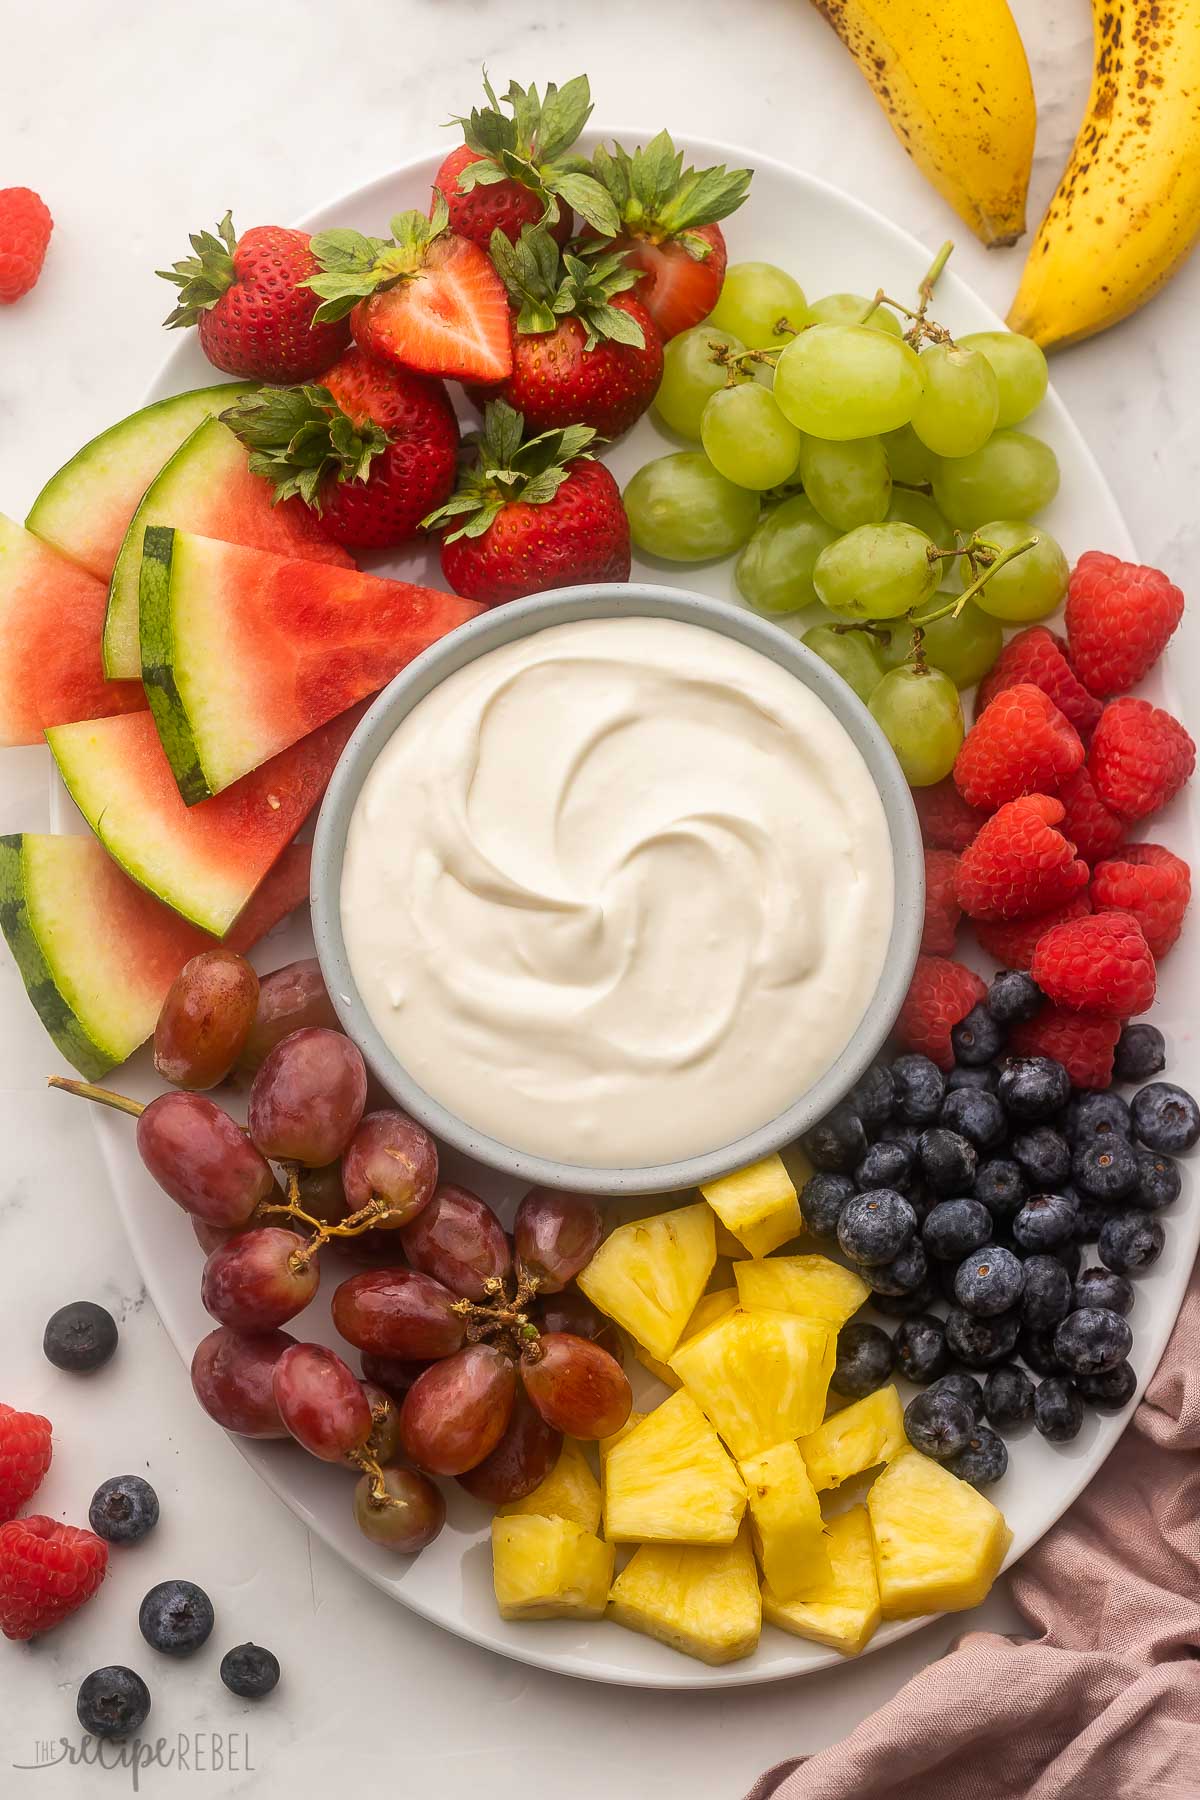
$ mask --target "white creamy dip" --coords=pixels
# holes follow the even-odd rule
[[[860,753],[816,695],[760,653],[691,623],[630,617],[553,626],[486,654],[442,682],[402,721],[365,781],[349,827],[340,898],[345,941],[356,984],[382,1037],[424,1090],[470,1125],[519,1150],[589,1167],[648,1166],[711,1151],[778,1116],[832,1064],[861,1020],[881,973],[893,916],[893,862],[882,802]]]

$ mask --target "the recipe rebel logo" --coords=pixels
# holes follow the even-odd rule
[[[128,1770],[133,1794],[140,1793],[143,1772],[152,1768],[204,1775],[241,1775],[255,1772],[248,1733],[212,1732],[207,1733],[184,1733],[148,1740],[137,1736],[121,1741],[102,1739],[86,1734],[75,1740],[64,1736],[36,1741],[31,1760],[13,1761],[12,1768],[26,1773],[62,1766]]]

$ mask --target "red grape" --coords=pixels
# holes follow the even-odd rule
[[[478,1302],[488,1297],[487,1281],[508,1276],[512,1267],[511,1246],[495,1212],[481,1199],[460,1186],[439,1186],[432,1199],[401,1233],[401,1244],[411,1264],[459,1295]]]
[[[518,1266],[530,1275],[540,1292],[557,1292],[566,1286],[592,1259],[603,1237],[603,1221],[595,1202],[583,1195],[536,1186],[526,1194],[518,1206],[513,1231]]]
[[[158,1096],[137,1118],[136,1145],[146,1169],[177,1205],[217,1227],[243,1227],[258,1205],[272,1194],[276,1182],[267,1162],[227,1113],[203,1096],[178,1091]]]
[[[625,1348],[620,1332],[612,1320],[605,1315],[576,1288],[569,1288],[536,1301],[532,1311],[540,1330],[545,1333],[567,1333],[598,1342],[620,1365],[624,1360]]]
[[[373,1425],[370,1405],[360,1383],[346,1363],[332,1350],[314,1343],[297,1343],[286,1350],[276,1364],[273,1377],[273,1391],[280,1415],[291,1436],[313,1455],[325,1461],[344,1461],[351,1452],[365,1446]]]
[[[198,1401],[208,1415],[227,1430],[251,1438],[283,1438],[288,1435],[273,1394],[273,1372],[278,1359],[297,1341],[284,1331],[248,1334],[219,1326],[198,1344],[191,1363],[191,1382]]]
[[[396,1358],[363,1351],[360,1358],[365,1386],[379,1388],[400,1403],[415,1380],[430,1364],[426,1360]]]
[[[172,983],[159,1014],[153,1039],[155,1068],[163,1078],[181,1088],[196,1090],[213,1088],[228,1075],[243,1048],[254,1020],[259,994],[259,978],[249,962],[234,950],[222,946],[202,952],[188,961]]]
[[[372,1421],[371,1430],[365,1447],[368,1455],[378,1464],[390,1464],[400,1452],[399,1407],[391,1395],[380,1386],[364,1380],[361,1387],[370,1408]],[[357,1461],[351,1461],[351,1466],[358,1467]]]
[[[482,1462],[458,1478],[464,1489],[476,1499],[498,1506],[526,1497],[544,1480],[556,1463],[562,1444],[562,1433],[548,1424],[530,1401],[522,1388],[518,1387],[508,1427],[496,1447]]]
[[[444,1497],[434,1483],[418,1471],[403,1467],[390,1467],[382,1470],[382,1481],[387,1499],[381,1500],[374,1495],[375,1478],[365,1473],[355,1487],[354,1515],[360,1529],[372,1542],[401,1553],[412,1554],[425,1548],[438,1536],[445,1522],[446,1508]]]
[[[526,1391],[543,1418],[557,1429],[574,1438],[589,1440],[611,1435],[625,1425],[632,1407],[632,1392],[626,1376],[614,1359],[595,1342],[566,1333],[545,1333],[522,1359],[521,1371]]]
[[[294,1032],[271,1049],[255,1076],[249,1096],[248,1119],[250,1137],[265,1157],[319,1168],[332,1162],[342,1153],[357,1127],[365,1105],[367,1078],[361,1053],[347,1037],[326,1028],[312,1027]]]
[[[347,1202],[343,1185],[340,1164],[335,1162],[322,1168],[300,1170],[298,1177],[299,1202],[302,1210],[312,1218],[329,1225],[339,1225],[351,1210]]]
[[[195,1215],[190,1215],[190,1221],[195,1238],[206,1256],[220,1245],[225,1243],[236,1234],[236,1228],[229,1228],[212,1226]]]
[[[379,1228],[394,1229],[404,1226],[428,1204],[437,1185],[438,1165],[437,1146],[428,1131],[400,1110],[391,1109],[365,1114],[344,1153],[341,1166],[345,1195],[351,1211],[358,1211],[374,1200],[386,1202],[389,1209],[379,1222]]]
[[[334,1324],[341,1336],[361,1351],[404,1360],[431,1360],[449,1356],[462,1347],[467,1322],[455,1310],[455,1295],[429,1276],[404,1267],[361,1272],[343,1281],[333,1296],[332,1311]]]
[[[270,1226],[239,1233],[209,1254],[202,1276],[201,1297],[206,1310],[221,1323],[243,1331],[269,1331],[287,1322],[307,1306],[316,1293],[320,1278],[318,1259],[304,1258],[295,1233],[282,1227]]]
[[[255,1017],[238,1059],[238,1068],[251,1074],[257,1071],[269,1052],[284,1038],[306,1027],[320,1027],[336,1031],[341,1029],[316,959],[310,958],[290,963],[261,977]]]
[[[506,1431],[516,1395],[516,1369],[511,1359],[490,1343],[471,1344],[425,1371],[411,1387],[401,1407],[401,1438],[406,1455],[423,1469],[447,1476],[463,1475],[490,1455]]]

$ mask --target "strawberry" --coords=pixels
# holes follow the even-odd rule
[[[1086,892],[1081,891],[1063,905],[1035,915],[1006,921],[975,921],[975,935],[981,949],[1005,968],[1027,971],[1030,967],[1037,944],[1046,931],[1058,923],[1087,916],[1093,908]]]
[[[31,1515],[0,1525],[0,1631],[11,1640],[25,1641],[59,1623],[89,1600],[104,1579],[108,1558],[107,1544],[92,1532],[64,1525],[42,1515]]]
[[[526,438],[523,418],[502,400],[487,405],[476,458],[453,497],[422,523],[445,532],[441,555],[443,575],[456,593],[494,605],[527,594],[586,581],[623,581],[629,578],[631,559],[629,526],[615,478],[591,456],[595,433],[587,426],[576,425]]]
[[[913,789],[912,796],[918,816],[923,841],[928,848],[963,851],[972,840],[989,815],[967,805],[949,776],[931,786]]]
[[[953,953],[961,911],[954,893],[958,856],[951,851],[925,848],[924,856],[925,878],[925,904],[923,929],[920,948],[923,953],[948,956]]]
[[[985,999],[987,990],[984,982],[974,971],[951,959],[923,954],[918,957],[913,979],[896,1021],[895,1036],[906,1051],[927,1055],[944,1070],[952,1069],[955,1060],[949,1032],[975,1005]]]
[[[980,683],[976,694],[975,715],[977,720],[989,703],[1002,691],[1020,683],[1032,684],[1044,691],[1084,739],[1090,734],[1102,712],[1101,702],[1088,693],[1068,661],[1066,640],[1043,626],[1032,626],[1016,633],[1008,642],[994,666]]]
[[[954,782],[969,805],[990,811],[1024,794],[1052,792],[1083,763],[1085,751],[1078,733],[1041,688],[1024,682],[1002,690],[977,719],[959,749],[953,769]]]
[[[444,196],[437,192],[430,219],[412,210],[390,220],[391,239],[371,238],[343,228],[318,234],[311,243],[320,270],[306,284],[322,301],[315,315],[318,323],[341,320],[349,312],[355,341],[368,353],[423,373],[463,380],[500,381],[512,367],[507,299],[502,283],[486,253],[470,239],[448,232],[448,209]]]
[[[50,1465],[52,1454],[50,1422],[41,1415],[19,1411],[0,1403],[0,1524],[12,1519],[36,1492]]]
[[[1141,680],[1158,659],[1182,618],[1184,595],[1161,570],[1127,562],[1103,552],[1090,551],[1081,556],[1071,574],[1064,612],[1072,662],[1086,688],[1099,698],[1129,690]]]
[[[1030,917],[1064,903],[1089,882],[1088,866],[1074,856],[1074,848],[1056,828],[1065,816],[1061,803],[1052,797],[1035,794],[1016,799],[1001,807],[982,828],[960,859],[956,877],[956,895],[965,913],[975,920],[1007,920]]]
[[[0,189],[0,304],[11,304],[31,290],[40,276],[53,226],[51,214],[38,194],[25,186]]]
[[[1111,811],[1130,821],[1144,818],[1165,806],[1192,775],[1195,764],[1195,744],[1181,723],[1171,715],[1143,699],[1121,698],[1108,704],[1095,730],[1088,756],[1088,770],[1099,797]]]
[[[1132,914],[1139,921],[1154,958],[1161,958],[1177,941],[1191,896],[1191,873],[1187,863],[1165,847],[1147,842],[1126,846],[1115,859],[1100,862],[1094,869],[1089,895],[1095,908],[1114,909]]]
[[[1139,923],[1130,913],[1104,911],[1053,926],[1041,936],[1034,952],[1029,974],[1054,1005],[1067,1010],[1080,1011],[1123,1020],[1145,1011],[1152,1005],[1156,989],[1155,962]]]
[[[323,384],[261,389],[240,399],[221,418],[250,449],[249,468],[273,483],[276,502],[297,496],[319,516],[323,529],[338,543],[355,547],[391,547],[415,536],[425,513],[447,500],[455,485],[459,434],[456,418],[443,386],[429,378],[368,356],[353,346],[326,372]]]
[[[1075,1088],[1104,1089],[1111,1085],[1115,1048],[1122,1029],[1119,1021],[1082,1012],[1068,1012],[1047,1004],[1031,1020],[1014,1024],[1009,1030],[1008,1051],[1021,1057],[1044,1056],[1063,1063]]]
[[[179,303],[164,322],[168,328],[197,326],[201,347],[212,365],[235,376],[282,383],[306,381],[320,374],[335,360],[350,339],[346,324],[318,320],[319,304],[306,285],[320,268],[308,232],[277,227],[256,227],[236,237],[228,211],[217,228],[217,235],[204,231],[190,236],[195,255],[157,273],[180,288]]]

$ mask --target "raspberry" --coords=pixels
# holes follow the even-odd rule
[[[9,1639],[23,1641],[54,1626],[82,1606],[98,1588],[107,1569],[108,1549],[104,1542],[89,1531],[63,1525],[43,1515],[33,1515],[0,1525],[0,1630]]]
[[[1119,1021],[1086,1013],[1062,1011],[1047,1005],[1030,1021],[1014,1025],[1009,1032],[1009,1051],[1020,1057],[1045,1056],[1060,1062],[1066,1069],[1074,1087],[1101,1090],[1111,1086],[1114,1050],[1121,1030]]]
[[[1095,731],[1087,765],[1096,790],[1105,805],[1128,820],[1142,819],[1166,805],[1192,775],[1195,763],[1195,744],[1183,726],[1171,715],[1142,699],[1124,698],[1108,704]]]
[[[1190,868],[1185,861],[1164,847],[1147,843],[1127,846],[1118,857],[1095,866],[1089,892],[1094,907],[1128,912],[1138,920],[1154,958],[1163,956],[1178,938],[1191,893]]]
[[[953,780],[968,804],[992,810],[1025,794],[1052,792],[1083,763],[1085,751],[1078,733],[1041,689],[1026,682],[1004,689],[983,712],[966,736],[954,763]]]
[[[1160,570],[1130,563],[1099,551],[1089,551],[1079,559],[1069,581],[1065,618],[1072,662],[1086,689],[1100,697],[1129,690],[1143,678],[1161,654],[1180,621],[1184,604],[1183,593]]]
[[[1059,789],[1057,796],[1067,810],[1061,829],[1083,860],[1093,865],[1114,853],[1122,843],[1126,830],[1125,821],[1107,807],[1101,799],[1085,764],[1064,782]]]
[[[897,1019],[894,1033],[904,1050],[925,1055],[946,1072],[953,1068],[955,1059],[950,1036],[951,1030],[975,1005],[986,997],[986,985],[976,973],[958,962],[937,956],[920,955],[915,973]]]
[[[969,806],[958,791],[950,776],[933,785],[912,790],[924,844],[931,849],[942,849],[960,852],[971,842],[986,819],[987,814]]]
[[[926,849],[924,854],[925,872],[925,909],[921,951],[933,955],[952,955],[955,945],[956,933],[961,911],[954,893],[954,886],[958,857],[951,851]]]
[[[15,302],[34,286],[40,274],[52,230],[52,217],[40,197],[27,187],[0,189],[0,305]]]
[[[1093,910],[1087,892],[1080,892],[1063,906],[1036,916],[1009,921],[978,921],[975,928],[978,943],[985,953],[1007,968],[1027,971],[1031,965],[1035,948],[1042,935],[1054,925],[1087,916]]]
[[[1038,941],[1029,972],[1051,1002],[1060,1007],[1123,1020],[1147,1010],[1153,1001],[1156,988],[1155,963],[1139,923],[1131,914],[1114,911],[1105,911],[1050,927]]]
[[[1015,634],[1005,646],[997,662],[977,688],[975,714],[977,719],[990,702],[1002,691],[1018,684],[1031,684],[1046,693],[1064,716],[1084,736],[1089,734],[1099,719],[1102,709],[1100,702],[1087,692],[1068,661],[1066,640],[1044,626],[1032,626]]]
[[[40,1415],[18,1411],[0,1403],[0,1523],[10,1521],[36,1492],[50,1465],[52,1455],[50,1422]]]
[[[1044,795],[1029,795],[1003,805],[985,825],[960,859],[955,890],[963,910],[973,919],[998,920],[1028,917],[1062,905],[1088,883],[1087,865],[1075,857],[1074,848],[1056,828],[1065,814],[1060,801]]]

